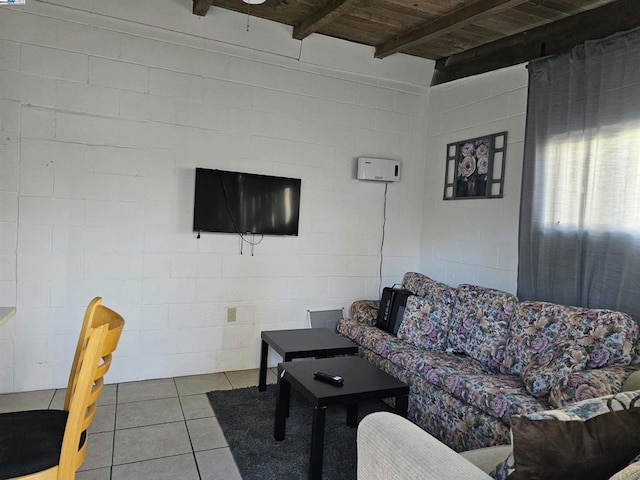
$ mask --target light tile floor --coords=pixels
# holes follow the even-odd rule
[[[77,480],[177,480],[242,480],[206,395],[207,391],[257,386],[258,370],[239,371],[105,385],[99,401],[96,416],[89,430],[89,441],[87,457],[76,476]],[[59,389],[0,395],[0,413],[19,410],[62,408],[65,390]],[[268,372],[268,383],[276,383],[276,376],[271,368]]]

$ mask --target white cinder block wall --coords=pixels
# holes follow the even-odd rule
[[[520,65],[431,88],[428,122],[427,172],[425,178],[421,261],[420,270],[441,281],[453,286],[463,283],[478,284],[517,293],[518,226],[528,80],[525,65]],[[503,199],[461,200],[443,201],[446,151],[447,144],[504,131],[508,132]]]
[[[0,393],[64,386],[85,304],[96,294],[126,317],[127,325],[108,381],[115,382],[257,367],[260,330],[305,326],[307,309],[348,307],[354,299],[377,297],[384,185],[354,181],[355,157],[376,156],[402,160],[402,182],[389,186],[383,285],[398,281],[405,271],[418,269],[421,249],[438,237],[427,236],[420,245],[424,206],[438,208],[433,192],[423,186],[425,175],[440,191],[442,147],[427,153],[426,125],[432,62],[401,55],[375,61],[372,49],[314,35],[301,42],[292,40],[290,28],[252,18],[248,33],[245,16],[213,8],[204,19],[191,14],[191,0],[122,1],[32,0],[26,6],[0,7],[0,305],[18,305],[18,315],[0,330]],[[204,234],[199,241],[191,230],[195,166],[302,178],[301,235],[296,238],[267,237],[255,250],[255,256],[239,255],[239,241],[234,235]],[[237,307],[237,322],[226,323],[226,308]],[[448,135],[434,133],[428,141],[437,143]],[[442,272],[441,263],[426,262],[426,267]]]

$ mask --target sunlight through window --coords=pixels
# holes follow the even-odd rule
[[[547,145],[543,178],[536,184],[544,185],[542,225],[546,228],[561,230],[584,229],[590,231],[610,231],[640,233],[640,122],[602,127],[597,134],[580,133],[554,137]]]

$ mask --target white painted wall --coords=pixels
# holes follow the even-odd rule
[[[307,308],[347,308],[354,299],[377,297],[384,185],[354,181],[356,156],[388,157],[403,161],[402,182],[389,186],[383,285],[398,281],[405,271],[419,269],[421,248],[422,206],[433,207],[443,178],[437,170],[443,147],[428,153],[429,169],[425,163],[427,113],[432,62],[401,55],[375,61],[371,48],[314,35],[301,42],[291,39],[291,28],[252,18],[248,33],[245,16],[214,8],[205,18],[191,15],[191,0],[124,1],[34,0],[21,7],[0,7],[0,305],[18,305],[18,315],[0,330],[0,393],[64,386],[85,304],[96,294],[126,317],[127,325],[108,380],[113,382],[257,367],[260,330],[305,326]],[[234,235],[204,234],[199,241],[191,231],[194,169],[199,166],[302,178],[301,236],[294,238],[266,238],[255,250],[255,256],[241,255]],[[238,307],[238,322],[226,324],[226,307]],[[447,136],[431,135],[432,147]],[[434,262],[424,263],[427,273]]]
[[[454,287],[462,283],[478,284],[517,293],[517,265],[518,225],[524,138],[527,89],[527,72],[524,64],[431,88],[428,121],[427,171],[425,182],[420,271]],[[446,150],[447,144],[507,130],[508,136],[505,171],[504,198],[475,200],[443,200]]]

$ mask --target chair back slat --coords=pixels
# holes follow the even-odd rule
[[[77,379],[77,375],[80,368],[81,355],[86,345],[90,327],[95,317],[95,311],[98,305],[100,305],[102,301],[102,297],[95,297],[90,302],[85,310],[83,321],[78,339],[73,361],[70,371],[65,397],[64,410],[68,411],[71,397]]]
[[[109,352],[113,352],[117,346],[124,323],[119,321],[123,318],[110,308],[103,306],[101,297],[96,297],[91,300],[86,309],[77,344],[67,385],[67,388],[65,396],[64,409],[69,411],[69,404],[73,390],[75,386],[80,365],[82,352],[86,345],[89,334],[91,328],[95,328],[102,325],[108,325],[108,331],[102,353],[102,356],[106,358]],[[110,366],[108,363],[105,367],[105,374]],[[109,355],[109,363],[111,358]]]
[[[81,435],[86,429],[83,422],[88,407],[87,403],[90,397],[100,355],[100,348],[108,326],[103,326],[91,330],[86,348],[82,351],[81,366],[76,379],[76,384],[70,401],[69,414],[64,434],[60,459],[58,467],[58,478],[72,478],[75,473],[74,467],[76,463],[74,460],[81,442]]]
[[[58,479],[72,478],[86,456],[88,438],[84,437],[84,443],[80,442],[95,417],[97,402],[104,386],[104,376],[108,371],[112,362],[112,354],[118,344],[125,322],[121,316],[112,310],[101,305],[101,298],[96,298],[89,304],[78,343],[78,350],[74,358],[64,407],[69,413],[64,436],[58,471]]]
[[[88,407],[87,412],[83,420],[81,430],[83,431],[87,430],[90,425],[92,422],[95,416],[96,411],[96,407],[94,403]]]

